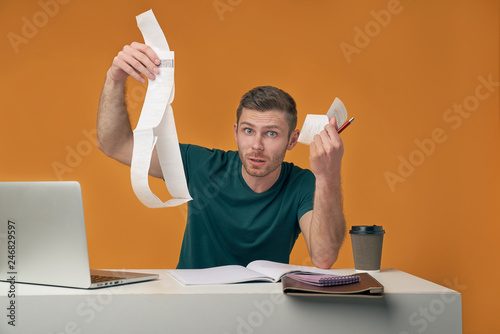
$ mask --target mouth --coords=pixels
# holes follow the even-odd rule
[[[264,165],[266,161],[262,159],[256,158],[248,158],[249,163],[255,166],[260,166]]]

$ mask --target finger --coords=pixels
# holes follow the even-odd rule
[[[131,43],[131,47],[135,48],[141,51],[148,56],[148,57],[154,64],[158,66],[161,62],[159,58],[153,49],[149,46],[148,45],[136,42]]]
[[[131,47],[132,46],[125,46],[123,50],[119,53],[119,57],[126,62],[140,73],[152,80],[155,78],[155,74],[159,73],[157,66],[146,54],[141,51]]]
[[[122,55],[116,56],[113,62],[113,66],[124,72],[135,79],[141,82],[145,82],[145,79],[140,74],[146,73],[150,74],[145,67],[138,62],[138,61],[133,59],[133,58]],[[142,66],[142,72],[141,68]]]
[[[338,150],[342,151],[343,149],[343,143],[341,138],[334,126],[330,124],[326,126],[325,125],[325,130],[321,132],[320,131],[319,137],[320,136],[322,141],[323,149],[328,154],[334,151]]]
[[[156,67],[160,64],[160,60],[157,56],[153,49],[146,45],[139,43],[135,42],[130,45],[126,45],[123,49],[119,54],[119,56],[133,67],[140,73],[153,80],[155,75],[151,76],[151,74],[158,74],[160,70]]]
[[[329,132],[329,134],[333,134],[333,132],[338,135],[339,124],[337,122],[337,118],[334,116],[332,116],[329,120],[329,125],[328,123],[325,127],[325,130]]]
[[[153,67],[147,67],[152,71],[157,70],[157,66],[161,65],[161,61],[160,59],[153,49],[149,46],[148,45],[136,42],[133,42],[131,45],[132,48],[137,50],[147,57],[148,58],[144,58],[142,55],[141,58],[144,62],[145,65],[152,63]]]
[[[313,152],[315,156],[319,156],[323,154],[324,152],[324,139],[321,133],[319,134],[318,134],[313,137],[313,141],[310,145],[312,146],[310,152],[312,156]]]
[[[333,150],[333,146],[332,139],[327,131],[322,131],[321,133],[320,131],[319,137],[321,138],[322,148],[322,152],[327,154]]]
[[[335,129],[339,129],[338,128],[337,120],[335,116],[332,116],[329,120],[329,124],[333,125]]]
[[[337,130],[331,125],[327,125],[320,135],[323,134],[323,140],[325,144],[327,143],[332,145],[336,147],[342,145],[342,139],[339,134]]]
[[[131,55],[125,52],[119,52],[117,65],[118,64],[130,75],[137,79],[137,77],[132,74],[132,71],[140,75],[142,74],[149,79],[153,80],[157,77],[154,75],[159,73],[159,69],[153,64],[148,60],[144,59],[145,56],[142,54],[135,54]],[[149,69],[152,67],[154,69]]]
[[[318,149],[319,145],[316,143],[316,139],[312,139],[314,140],[310,143],[309,159],[312,167],[317,163],[318,157],[321,155],[318,153]]]
[[[316,150],[316,145],[314,141],[314,138],[313,141],[309,143],[309,146],[310,156],[313,156],[315,153],[317,149]]]
[[[340,135],[338,134],[338,130],[335,124],[331,124],[331,123],[325,126],[324,130],[332,140],[335,140],[336,138],[340,138]]]
[[[123,71],[128,75],[132,77],[140,82],[145,82],[145,79],[141,76],[139,72],[138,72],[131,66],[128,63],[117,56],[117,57],[114,58],[113,63],[113,67],[111,68],[115,68],[119,71]],[[113,70],[114,73],[117,70]]]

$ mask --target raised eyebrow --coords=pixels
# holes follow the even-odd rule
[[[253,124],[246,121],[242,121],[241,123],[240,121],[240,126],[241,126],[245,125],[250,127],[254,127],[254,126]]]
[[[276,132],[277,130],[281,131],[285,131],[279,125],[275,125],[271,124],[270,125],[264,126],[263,129],[265,131],[274,131]],[[240,124],[240,126],[247,126],[251,128],[255,128],[255,125],[247,121],[241,121]]]

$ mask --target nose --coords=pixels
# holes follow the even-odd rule
[[[253,150],[259,151],[263,150],[263,139],[261,135],[259,134],[255,134],[257,135],[253,136],[252,142],[252,146],[251,144]]]

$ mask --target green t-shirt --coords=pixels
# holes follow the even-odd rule
[[[242,164],[237,151],[226,151],[204,148],[199,146],[180,144],[188,187],[193,200],[188,203],[188,217],[179,262],[177,268],[204,268],[224,265],[237,264],[245,266],[253,260],[268,260],[285,263],[289,263],[289,255],[300,232],[299,221],[303,214],[313,209],[313,201],[315,185],[315,177],[310,170],[298,168],[291,163],[283,162],[280,176],[274,185],[264,193],[256,193],[248,187],[241,174]]]

